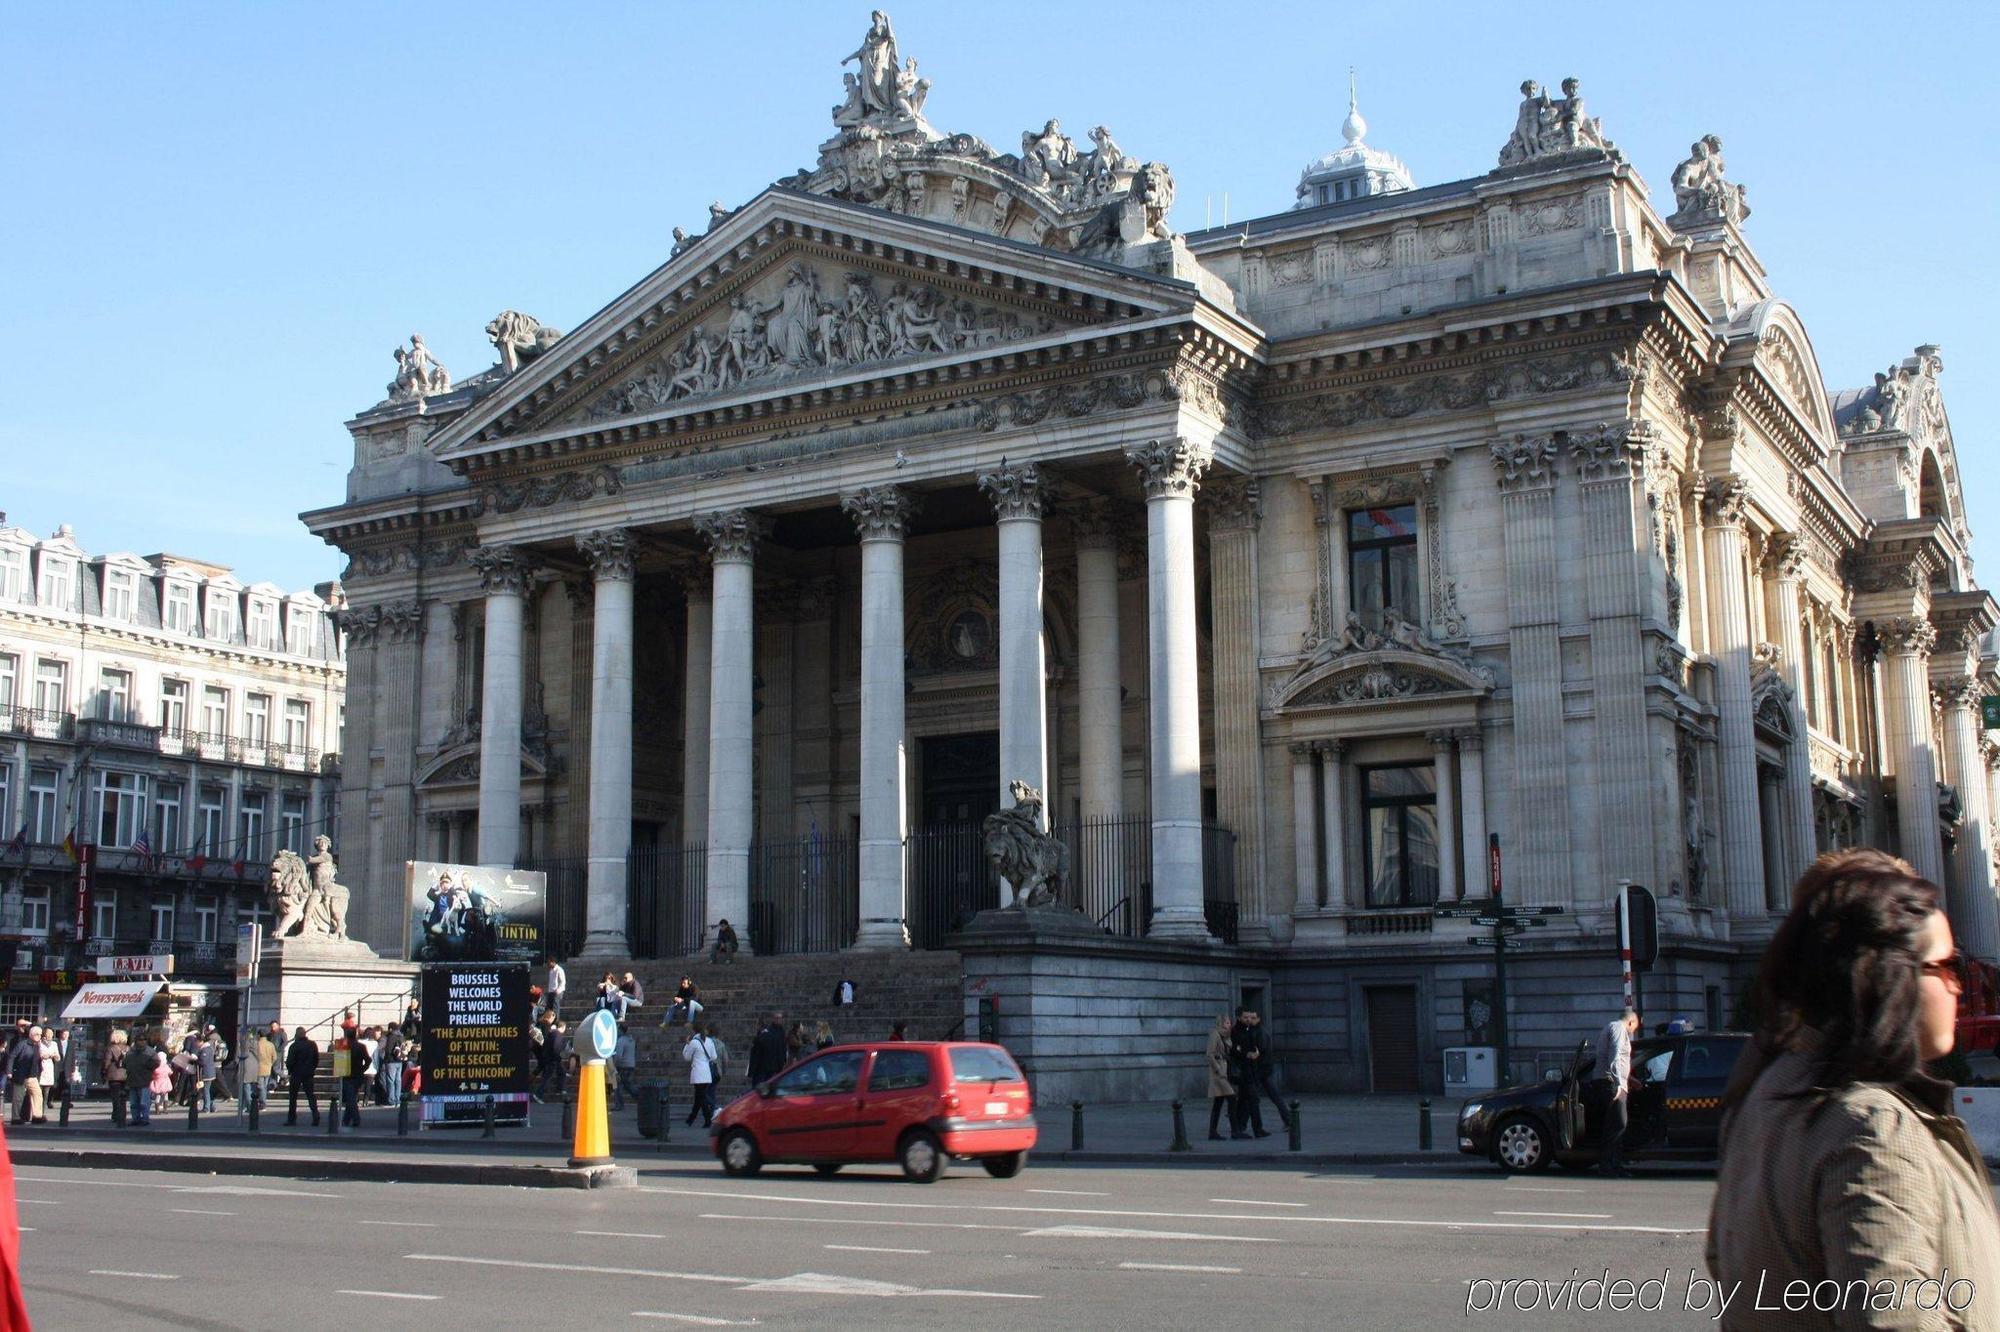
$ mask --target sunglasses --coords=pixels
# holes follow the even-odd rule
[[[1944,958],[1920,963],[1920,970],[1924,973],[1938,978],[1954,993],[1962,992],[1963,980],[1961,969],[1961,955],[1955,951]]]

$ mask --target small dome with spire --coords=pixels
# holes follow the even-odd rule
[[[1309,163],[1302,172],[1294,208],[1305,208],[1413,189],[1414,181],[1398,157],[1365,144],[1368,124],[1359,111],[1354,74],[1350,68],[1350,108],[1341,128],[1344,146]]]

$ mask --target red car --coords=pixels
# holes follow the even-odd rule
[[[968,1042],[888,1042],[831,1047],[799,1062],[723,1107],[710,1130],[716,1155],[729,1174],[752,1175],[768,1163],[804,1163],[829,1176],[848,1163],[896,1162],[911,1180],[928,1183],[940,1178],[950,1157],[976,1159],[992,1176],[1009,1179],[1021,1171],[1038,1137],[1030,1091],[1021,1071],[1005,1050],[997,1045]]]

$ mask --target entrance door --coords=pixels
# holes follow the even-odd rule
[[[976,824],[999,807],[999,744],[997,731],[925,738],[921,741],[922,787],[919,827]]]
[[[985,855],[981,821],[999,807],[999,748],[997,731],[924,738],[921,742],[921,791],[918,823],[910,838],[910,929],[916,947],[936,947],[975,912],[1000,906],[998,879]]]
[[[1371,1090],[1377,1093],[1410,1093],[1419,1090],[1417,1014],[1417,994],[1414,986],[1370,987],[1366,992]]]

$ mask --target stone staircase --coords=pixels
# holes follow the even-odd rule
[[[675,1089],[675,1100],[684,1106],[687,1067],[679,1054],[689,1035],[687,1025],[660,1028],[682,976],[694,980],[704,1009],[699,1020],[713,1025],[730,1052],[718,1104],[747,1086],[748,1055],[755,1032],[770,1011],[783,1012],[786,1023],[829,1021],[836,1041],[886,1039],[894,1022],[904,1021],[909,1039],[965,1039],[962,964],[954,951],[815,954],[739,958],[732,964],[711,965],[704,959],[665,959],[589,965],[570,962],[565,1017],[573,1022],[588,1012],[603,973],[632,971],[645,987],[646,1005],[636,1010],[629,1025],[637,1045],[639,1084],[667,1080]],[[834,1004],[835,989],[842,978],[854,982],[857,1002],[845,1008]]]

